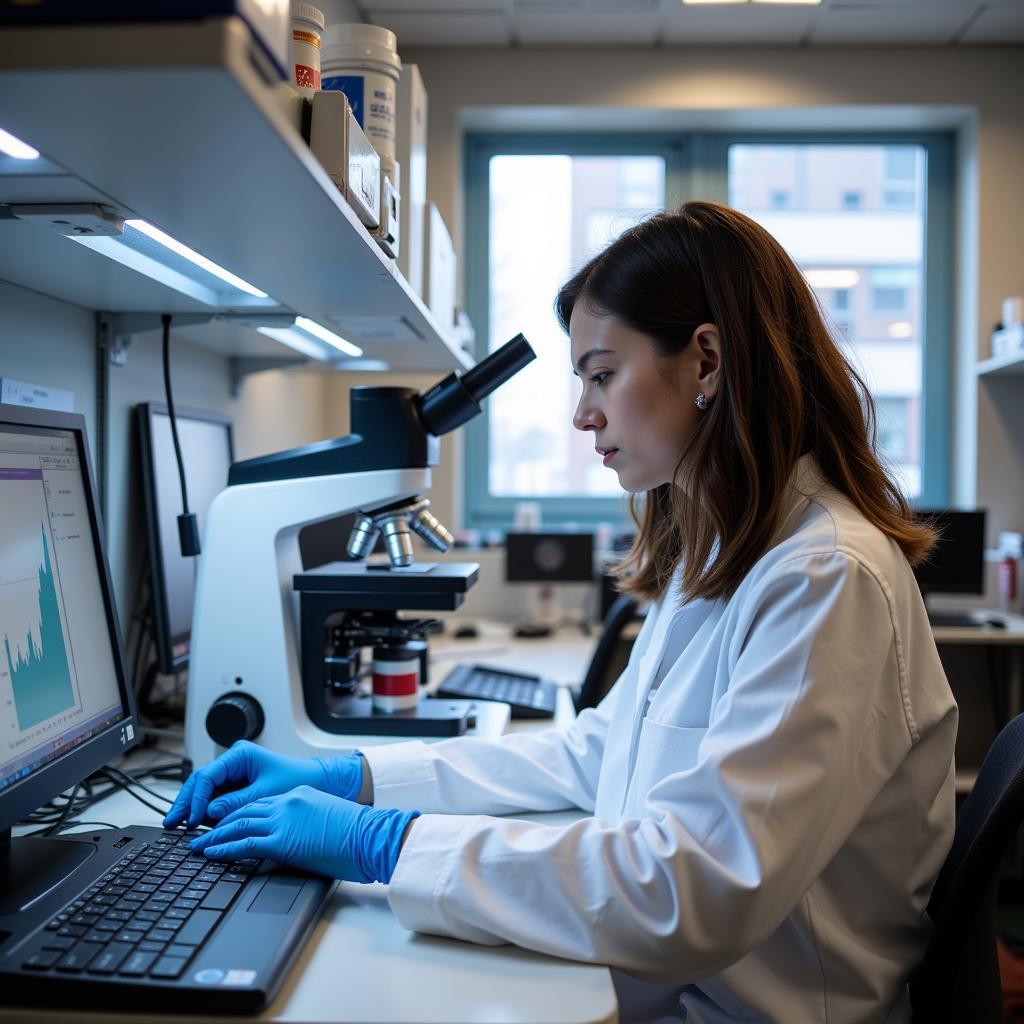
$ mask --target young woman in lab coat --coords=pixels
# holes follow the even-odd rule
[[[470,738],[378,746],[349,757],[297,761],[242,743],[193,775],[167,822],[220,820],[193,844],[213,858],[263,856],[345,879],[388,881],[390,906],[408,928],[483,943],[509,942],[554,955],[613,966],[623,1021],[908,1022],[907,980],[928,939],[924,905],[951,841],[954,822],[953,753],[957,716],[910,565],[925,556],[934,538],[912,515],[872,449],[871,399],[829,334],[806,281],[776,241],[752,220],[722,205],[694,202],[641,223],[584,266],[561,290],[556,303],[583,389],[574,420],[635,502],[638,531],[624,588],[653,602],[624,673],[597,709],[584,711],[570,727],[483,741]],[[589,815],[564,828],[530,824],[497,815],[580,807]]]

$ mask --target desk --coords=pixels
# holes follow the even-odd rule
[[[478,1024],[491,1021],[512,1024],[613,1024],[617,1019],[617,1005],[609,969],[549,957],[512,946],[489,947],[408,932],[397,923],[387,903],[385,886],[338,883],[325,912],[273,1004],[260,1016],[233,1019],[302,1024]],[[458,660],[478,660],[540,672],[566,683],[579,681],[594,641],[578,632],[549,639],[498,643],[499,637],[437,643],[435,678],[439,680]],[[3,1024],[50,1024],[56,1020],[85,1024],[185,1021],[223,1024],[233,1018],[192,1015],[180,1018],[157,1015],[0,1008]],[[159,824],[159,816],[122,792],[90,808],[88,818],[123,823]],[[522,816],[554,825],[578,819],[578,811]],[[574,713],[568,690],[561,689],[556,720],[571,720]],[[122,763],[128,772],[159,755],[143,751]],[[150,787],[173,797],[175,784],[146,782]],[[516,722],[511,728],[545,728],[550,722]]]
[[[933,627],[933,635],[937,646],[986,646],[1005,650],[1007,657],[1007,671],[1005,717],[1008,722],[1024,710],[1024,616],[997,612],[978,612],[979,625],[969,627],[958,627],[943,626]],[[976,771],[959,770],[956,774],[956,791],[961,794],[967,794],[972,789],[977,775]],[[987,617],[995,617],[1006,624],[1003,628],[981,624]]]

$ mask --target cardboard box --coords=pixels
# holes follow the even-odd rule
[[[435,203],[428,203],[426,218],[426,249],[424,291],[423,298],[442,331],[451,336],[455,321],[457,266],[456,255],[450,234]]]

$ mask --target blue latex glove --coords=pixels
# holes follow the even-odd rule
[[[287,792],[299,786],[309,786],[338,797],[355,800],[362,784],[363,758],[358,754],[313,758],[287,757],[245,740],[236,743],[226,752],[189,776],[163,821],[164,827],[173,827],[187,820],[188,826],[195,826],[207,818],[220,819],[241,807],[261,798]],[[226,785],[230,790],[214,797]]]
[[[378,809],[345,800],[304,785],[287,793],[260,799],[227,815],[218,825],[191,842],[191,849],[215,860],[266,858],[303,871],[356,882],[390,881],[399,856],[406,827],[421,812]]]

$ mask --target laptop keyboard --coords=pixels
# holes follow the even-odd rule
[[[30,971],[132,978],[177,979],[225,913],[261,861],[252,859],[219,864],[191,851],[188,844],[199,832],[169,831],[151,843],[144,842],[129,852],[76,899],[67,905],[45,925],[43,943],[32,943],[36,951],[23,962],[22,967]]]

